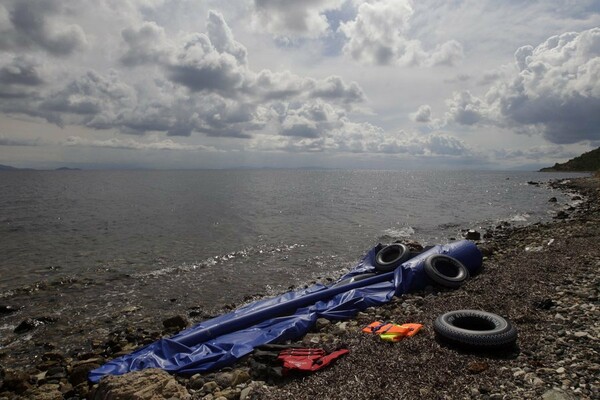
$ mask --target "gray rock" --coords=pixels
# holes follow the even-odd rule
[[[232,386],[234,379],[234,374],[230,372],[223,372],[215,375],[215,381],[218,385],[219,387],[224,388]]]
[[[188,387],[191,389],[196,390],[202,390],[203,387],[205,383],[206,383],[204,378],[199,374],[194,374],[190,379],[188,383]]]
[[[542,399],[545,400],[571,400],[575,398],[561,390],[555,388],[547,391],[542,395]]]
[[[322,318],[318,318],[315,325],[315,329],[318,331],[320,331],[327,327],[331,325],[331,323],[328,319]]]
[[[240,384],[244,383],[250,380],[251,378],[248,372],[244,370],[234,370],[233,372],[233,376],[232,381],[230,386],[236,386]]]
[[[102,379],[96,388],[91,392],[90,397],[93,400],[127,399],[146,400],[154,400],[175,398],[182,399],[189,399],[191,395],[175,379],[165,371],[158,369],[147,369],[142,371],[129,373],[124,375],[116,376],[108,376]]]
[[[234,400],[238,399],[240,396],[240,392],[234,389],[230,388],[228,389],[224,389],[223,391],[215,393],[215,397],[218,399],[219,398],[224,398],[228,400]]]
[[[246,400],[249,396],[251,393],[253,389],[253,387],[249,386],[243,389],[242,390],[240,394],[240,400]]]
[[[518,370],[517,371],[513,373],[513,377],[517,378],[525,375],[525,371],[524,371],[520,369]]]
[[[211,393],[215,391],[218,387],[218,384],[214,381],[209,381],[211,382],[206,382],[203,386],[201,390],[204,393]]]
[[[544,385],[545,383],[543,380],[538,377],[535,377],[532,382],[532,385],[536,387],[539,387]]]

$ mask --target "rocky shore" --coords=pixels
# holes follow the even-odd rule
[[[306,335],[298,345],[331,349],[342,347],[349,349],[349,353],[324,370],[308,375],[280,378],[278,369],[269,367],[257,355],[249,357],[233,367],[212,373],[185,377],[174,377],[160,370],[148,370],[119,377],[107,377],[98,385],[90,386],[86,379],[88,372],[110,359],[186,326],[189,322],[183,317],[171,319],[153,332],[126,327],[115,330],[104,340],[93,341],[85,351],[65,354],[58,349],[49,349],[30,369],[13,369],[0,358],[0,399],[30,398],[35,399],[159,399],[164,398],[215,399],[371,399],[375,398],[478,399],[600,399],[600,304],[598,299],[600,284],[600,177],[554,182],[580,204],[559,212],[554,222],[518,228],[502,225],[489,229],[478,244],[485,256],[483,270],[455,291],[430,286],[423,292],[403,296],[382,307],[367,310],[352,320],[340,322],[319,320],[315,331]],[[437,340],[432,328],[435,317],[447,311],[466,308],[486,310],[504,316],[513,322],[518,331],[517,346],[510,350],[492,353],[469,352],[448,347]],[[389,343],[361,332],[362,327],[377,319],[400,323],[415,322],[425,325],[419,333],[398,343]],[[23,329],[29,329],[42,321],[24,321]]]

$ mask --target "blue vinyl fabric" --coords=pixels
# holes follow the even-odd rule
[[[460,241],[449,244],[435,246],[409,260],[391,272],[381,274],[340,287],[317,284],[303,290],[292,292],[246,305],[232,312],[200,323],[169,338],[164,338],[124,356],[117,358],[90,372],[89,381],[97,382],[106,375],[119,375],[148,368],[161,368],[171,373],[190,374],[215,370],[232,364],[261,345],[299,339],[306,334],[320,317],[336,320],[350,319],[362,310],[387,303],[395,296],[423,289],[429,282],[424,269],[425,258],[433,254],[446,254],[460,260],[472,274],[478,271],[482,263],[482,256],[475,244],[469,241]],[[369,251],[352,271],[340,278],[337,282],[364,273],[375,272],[374,258],[383,245],[377,245]]]

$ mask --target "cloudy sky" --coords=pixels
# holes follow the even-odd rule
[[[507,0],[502,2],[490,0],[302,0],[0,0],[0,163],[21,167],[148,168],[310,167],[373,168],[533,169],[565,160],[600,145],[600,0]]]

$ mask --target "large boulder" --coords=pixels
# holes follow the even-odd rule
[[[91,392],[90,398],[94,400],[158,400],[174,398],[181,399],[189,399],[190,396],[186,389],[176,381],[176,379],[163,370],[157,369],[147,369],[139,372],[134,372],[119,376],[108,376],[102,379],[98,385]]]

